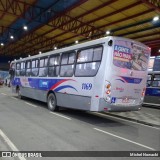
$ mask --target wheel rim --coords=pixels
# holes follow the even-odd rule
[[[50,103],[50,107],[52,110],[55,106],[55,101],[53,97],[50,97],[50,101],[49,105]]]

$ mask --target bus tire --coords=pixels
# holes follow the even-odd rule
[[[57,101],[55,95],[52,93],[51,92],[48,96],[47,101],[48,109],[51,111],[58,111]]]

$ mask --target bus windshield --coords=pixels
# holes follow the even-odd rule
[[[130,42],[131,41],[127,41],[117,40],[116,42],[115,40],[113,59],[113,64],[118,67],[123,68],[124,68],[132,70],[141,71],[146,71],[148,66],[149,54],[150,53],[148,48],[145,48],[138,45]]]

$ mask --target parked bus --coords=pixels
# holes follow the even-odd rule
[[[147,105],[153,106],[160,107],[160,71],[152,71],[148,73],[147,86],[145,95],[144,102],[144,103],[142,104]]]
[[[14,92],[18,93],[19,97],[23,96],[46,102],[47,102],[49,110],[54,111],[58,109],[58,106],[83,110],[94,111],[134,111],[139,110],[143,102],[147,78],[147,68],[150,55],[150,48],[139,42],[124,38],[108,36],[104,38],[98,39],[64,48],[33,56],[17,60],[12,62],[10,72],[11,74],[12,88]]]

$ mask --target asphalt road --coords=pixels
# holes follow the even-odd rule
[[[1,87],[0,90],[0,151],[8,150],[9,151],[13,150],[26,151],[160,151],[160,129],[149,126],[142,125],[138,124],[101,114],[67,109],[63,109],[58,112],[51,112],[47,109],[46,104],[41,102],[25,98],[25,99],[19,101],[16,96],[12,94],[9,88]],[[94,158],[97,159],[109,159],[105,157],[106,158]],[[74,159],[82,159],[79,157],[77,158],[71,158]],[[84,159],[94,159],[89,157]],[[123,159],[128,159],[128,157],[124,158]],[[113,157],[112,159],[117,159]]]

